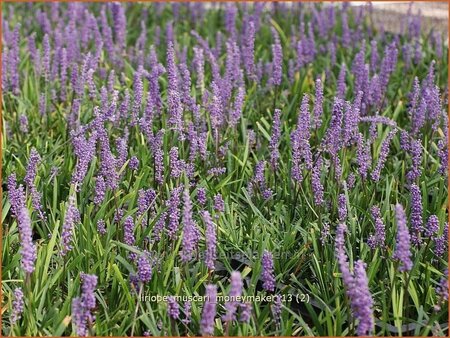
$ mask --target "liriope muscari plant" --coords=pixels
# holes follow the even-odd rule
[[[3,186],[2,291],[4,297],[2,335],[196,336],[200,335],[261,336],[448,335],[448,187],[448,49],[446,31],[437,26],[430,28],[415,4],[407,5],[396,29],[380,21],[374,4],[265,2],[245,3],[124,3],[5,3],[2,13]]]

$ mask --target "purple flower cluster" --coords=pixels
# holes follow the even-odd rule
[[[205,265],[209,268],[207,269],[213,270],[215,266],[216,255],[217,247],[216,229],[211,217],[208,211],[203,211],[202,216],[206,228],[205,235],[206,246],[205,259]]]
[[[200,330],[202,335],[213,335],[214,331],[214,321],[216,313],[217,299],[217,289],[215,285],[207,285],[206,288],[206,295],[205,293],[206,300],[202,311],[202,315],[200,323]]]
[[[241,296],[242,292],[243,286],[242,278],[240,273],[236,271],[232,271],[230,279],[231,283],[229,294],[230,300],[225,303],[225,307],[226,311],[225,315],[221,318],[226,322],[235,320],[235,314],[238,307],[239,303],[236,299]]]
[[[443,257],[445,252],[448,248],[448,223],[445,223],[442,235],[438,236],[436,235],[434,238],[435,248],[435,252],[436,256],[441,257]]]
[[[225,210],[225,204],[221,194],[218,194],[214,196],[214,210],[218,212],[219,213],[223,213]]]
[[[12,173],[8,178],[7,182],[8,194],[11,207],[12,214],[17,218],[21,209],[21,208],[25,207],[25,201],[26,199],[24,190],[23,185],[17,186],[16,174]]]
[[[397,204],[395,207],[395,212],[397,224],[397,231],[395,251],[393,257],[395,259],[399,261],[400,263],[399,271],[403,272],[411,270],[413,264],[411,258],[412,255],[410,245],[411,239],[407,225],[406,215],[403,208],[401,204]]]
[[[273,258],[272,253],[266,250],[264,250],[261,263],[262,269],[261,278],[263,283],[263,287],[265,290],[273,292],[275,290],[276,284],[274,272]]]
[[[95,193],[94,198],[94,204],[99,205],[102,203],[105,197],[106,191],[106,185],[103,176],[98,176],[96,179],[96,181],[94,193]]]
[[[312,169],[311,174],[311,186],[314,198],[314,203],[318,206],[323,204],[324,202],[324,188],[321,182],[321,176],[322,162],[322,157],[323,156],[319,155]]]
[[[19,118],[19,124],[20,122],[19,128],[22,133],[28,133],[29,129],[29,123],[28,119],[26,115],[22,114]]]
[[[134,230],[134,222],[132,216],[129,216],[125,218],[124,223],[124,243],[131,246],[134,245],[135,241]]]
[[[201,187],[197,189],[197,200],[200,205],[203,206],[205,205],[207,201],[206,190],[205,188]]]
[[[184,304],[183,310],[185,317],[182,321],[185,325],[188,325],[191,321],[191,309],[192,305],[190,301],[186,301]]]
[[[266,160],[260,160],[255,166],[253,179],[249,182],[249,189],[252,194],[255,190],[260,192],[262,197],[266,200],[272,197],[272,191],[269,187],[268,189],[266,181],[264,174],[266,164]]]
[[[420,189],[417,185],[413,184],[410,189],[411,191],[411,220],[410,218],[411,226],[411,243],[417,246],[421,244],[422,240],[421,235],[423,231],[423,222],[422,215],[423,211],[422,202],[422,198]]]
[[[277,325],[277,327],[280,323],[280,318],[282,309],[282,305],[281,296],[276,294],[274,303],[272,307],[272,311],[274,319]]]
[[[32,240],[32,226],[29,212],[25,204],[25,193],[22,185],[17,186],[16,175],[12,173],[8,178],[8,191],[12,213],[17,220],[21,245],[21,250],[20,250],[22,258],[21,263],[22,267],[27,274],[31,274],[35,268],[35,263],[37,256],[36,247]]]
[[[375,249],[377,247],[384,248],[385,246],[385,240],[386,236],[385,229],[385,225],[381,216],[380,208],[377,206],[373,206],[371,209],[372,218],[373,218],[375,225],[375,234],[369,236],[368,240],[367,241],[368,244],[371,249]]]
[[[150,207],[155,200],[156,196],[156,192],[152,189],[140,189],[138,193],[138,210],[137,214],[140,216],[147,212]]]
[[[44,221],[45,217],[41,200],[41,194],[38,190],[35,184],[35,181],[37,173],[38,165],[41,160],[41,157],[34,147],[32,148],[30,154],[29,162],[28,163],[26,173],[24,180],[26,185],[29,190],[31,195],[33,208],[35,209],[41,219]]]
[[[347,205],[346,198],[345,194],[340,194],[338,197],[338,213],[339,219],[341,222],[345,220],[347,217]]]
[[[64,256],[70,251],[71,251],[73,247],[72,248],[73,233],[75,225],[81,221],[80,214],[76,206],[75,205],[76,201],[73,195],[69,197],[69,198],[64,219],[64,222],[62,228],[61,238],[62,244],[61,255]]]
[[[179,91],[178,76],[177,67],[175,61],[175,51],[172,42],[170,42],[167,49],[167,63],[168,85],[169,83],[168,92],[169,120],[169,124],[174,130],[178,131],[182,131],[182,126],[183,108],[181,102],[181,97]]]
[[[279,149],[279,144],[281,136],[281,110],[277,109],[275,109],[273,120],[272,130],[272,134],[269,145],[270,155],[270,163],[274,171],[277,169],[278,165],[278,161],[280,156]]]
[[[35,245],[32,241],[32,234],[31,221],[30,216],[28,210],[24,207],[22,207],[19,212],[17,218],[20,236],[21,244],[21,250],[22,262],[21,260],[23,270],[28,274],[30,274],[34,271],[35,267],[35,263],[37,256],[37,250]]]
[[[97,276],[81,273],[82,289],[80,297],[74,298],[72,301],[72,321],[76,328],[77,336],[87,336],[89,332],[89,328],[92,326],[94,318],[92,312],[96,305],[95,292],[97,284]]]
[[[370,143],[366,140],[365,140],[363,135],[360,133],[358,134],[357,143],[357,158],[358,170],[361,177],[364,181],[367,178],[368,174],[368,170],[369,170],[372,159],[370,152]]]
[[[97,221],[97,230],[99,234],[103,236],[104,235],[106,235],[107,231],[105,221],[101,219]]]
[[[345,233],[347,230],[346,224],[342,223],[338,225],[336,233],[336,255],[339,267],[342,274],[342,278],[346,291],[347,297],[349,298],[353,316],[359,321],[357,330],[357,334],[362,336],[371,334],[374,328],[373,305],[372,295],[369,290],[368,281],[366,273],[366,265],[363,261],[359,260],[355,263],[353,274],[351,272],[348,263],[348,259],[345,250]]]
[[[308,170],[312,169],[312,154],[309,141],[310,137],[310,125],[311,125],[309,109],[309,98],[306,93],[303,97],[300,109],[300,113],[298,118],[297,127],[291,135],[292,157],[292,166],[291,173],[292,177],[296,182],[301,183],[303,179],[301,164],[302,159],[305,164],[305,166]]]
[[[440,280],[435,290],[437,297],[437,303],[435,306],[435,310],[436,312],[441,310],[441,306],[446,302],[448,302],[449,297],[448,286],[448,269],[446,269],[444,273],[444,275]]]
[[[144,253],[140,255],[137,261],[137,265],[138,275],[139,280],[144,283],[148,282],[151,280],[153,269],[148,255],[145,251]]]
[[[24,309],[24,297],[22,289],[19,287],[14,290],[14,297],[12,303],[12,309],[11,318],[10,316],[11,325],[14,325],[21,317],[21,315]]]
[[[52,210],[52,216],[63,215],[60,237],[61,259],[70,263],[76,242],[90,240],[104,242],[115,236],[128,248],[130,288],[135,296],[150,289],[165,266],[160,251],[174,250],[175,266],[181,262],[187,272],[207,271],[208,284],[217,282],[218,255],[223,235],[230,233],[229,225],[242,225],[242,215],[249,212],[247,224],[258,215],[283,226],[280,231],[293,230],[300,221],[306,232],[314,230],[325,254],[333,232],[331,221],[336,220],[335,257],[359,336],[374,334],[374,304],[364,261],[347,257],[345,238],[347,220],[361,225],[351,239],[360,244],[366,241],[371,250],[361,252],[368,262],[390,254],[395,268],[413,278],[413,256],[429,249],[431,264],[440,269],[448,247],[448,224],[439,224],[447,212],[441,208],[443,188],[448,170],[448,89],[442,85],[442,69],[447,50],[440,32],[431,32],[426,40],[421,35],[421,15],[411,14],[401,23],[403,34],[386,34],[385,29],[364,23],[373,6],[328,6],[279,3],[227,4],[205,16],[206,8],[201,3],[142,6],[141,13],[119,3],[90,6],[74,3],[63,6],[57,3],[36,7],[35,15],[27,18],[21,7],[9,6],[3,26],[2,85],[8,107],[13,107],[4,130],[13,149],[7,152],[7,172],[23,178],[23,187],[12,174],[7,185],[11,214],[4,217],[20,242],[20,265],[28,283],[36,267],[42,266],[37,257],[38,245],[48,237],[47,208],[61,205],[63,210]],[[206,285],[207,298],[200,322],[187,327],[198,315],[196,307],[185,301],[183,310],[174,295],[167,300],[167,315],[172,326],[185,324],[182,334],[192,335],[199,326],[201,335],[214,335],[216,315],[220,312],[225,334],[246,333],[232,325],[252,320],[252,304],[232,299],[246,293],[241,273],[231,272],[229,297],[223,309],[217,308],[218,285]],[[77,335],[93,334],[94,324],[96,276],[82,273],[82,295],[73,299],[71,318]],[[277,289],[277,278],[272,253],[265,249],[260,260],[262,289],[271,294]],[[281,322],[281,295],[266,310],[273,315],[272,326],[254,322],[259,330],[281,332],[290,321]],[[22,289],[15,288],[10,325],[17,324],[25,304]],[[402,204],[395,205],[395,227],[388,228],[387,206],[380,203],[388,192]],[[54,151],[37,139],[44,124],[55,142]],[[437,308],[449,294],[442,280],[436,288]],[[210,16],[221,20],[220,24],[197,29]],[[28,161],[19,158],[21,145],[30,150]],[[84,229],[85,223],[94,222],[98,236]],[[47,172],[42,159],[61,170]],[[404,203],[405,190],[411,194],[408,209]],[[270,247],[281,242],[276,237],[267,239]],[[154,326],[163,333],[167,331],[159,320]],[[69,186],[55,187],[53,200],[49,183]],[[29,102],[34,109],[24,112],[23,102]],[[65,207],[56,200],[60,197],[68,198]],[[362,224],[372,218],[373,230]],[[37,85],[32,96],[27,98],[30,88]],[[164,18],[163,26],[155,18]],[[395,232],[395,244],[389,241]]]
[[[409,148],[412,160],[412,165],[410,170],[407,174],[407,179],[411,182],[413,182],[420,178],[421,174],[421,170],[420,168],[422,160],[422,145],[420,141],[418,140],[411,140],[411,142]]]
[[[131,170],[136,171],[138,170],[139,166],[139,160],[136,156],[132,156],[129,161],[128,165]]]
[[[182,246],[182,250],[180,256],[183,262],[191,260],[192,256],[197,248],[198,242],[200,237],[200,233],[198,228],[193,218],[192,208],[192,204],[189,193],[188,189],[185,189],[183,195],[183,201],[184,205],[183,210],[183,227]]]
[[[180,212],[179,208],[181,191],[183,190],[182,185],[172,190],[170,197],[166,204],[168,208],[168,217],[169,219],[167,227],[167,232],[170,238],[174,238],[179,227],[179,222]]]
[[[178,319],[180,314],[179,306],[174,296],[169,296],[167,299],[168,313],[169,317],[173,319]]]
[[[428,219],[424,232],[424,236],[428,238],[430,238],[439,232],[439,220],[437,216],[435,215],[431,215]]]
[[[323,107],[323,98],[324,100],[323,91],[323,85],[321,80],[317,79],[315,83],[315,99],[313,112],[314,120],[314,124],[313,124],[315,128],[319,128],[320,127],[322,123]]]
[[[357,330],[357,334],[360,336],[364,336],[373,332],[374,325],[373,308],[373,302],[371,294],[368,287],[369,282],[366,273],[366,264],[360,260],[355,263],[354,272],[354,283],[355,287],[352,291],[353,296],[351,297],[352,301],[352,310],[359,322]]]
[[[72,176],[72,183],[78,185],[82,183],[85,177],[90,163],[94,157],[95,153],[96,143],[97,137],[95,133],[87,140],[83,132],[79,134],[73,134],[72,142],[74,149],[75,154],[77,157],[77,162],[74,170]]]
[[[389,151],[390,143],[397,132],[397,129],[393,129],[382,143],[378,159],[378,161],[375,167],[371,173],[371,178],[376,182],[380,181],[381,175],[381,171],[383,168],[387,158]]]
[[[282,48],[279,37],[278,33],[275,28],[272,28],[272,34],[274,41],[272,45],[272,78],[268,81],[272,84],[278,86],[281,84],[282,76],[282,63],[283,59]]]

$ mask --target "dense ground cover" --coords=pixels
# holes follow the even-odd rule
[[[264,3],[254,4],[137,4],[34,3],[30,4],[3,4],[2,96],[3,100],[2,299],[3,335],[340,335],[448,335],[447,112],[448,49],[439,33],[422,31],[420,16],[405,16],[402,35],[394,35],[372,26],[370,5],[356,8],[343,5]]]

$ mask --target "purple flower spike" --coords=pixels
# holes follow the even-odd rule
[[[22,133],[28,133],[29,129],[29,124],[27,116],[23,114],[21,114],[19,118],[19,128]]]
[[[292,160],[292,168],[291,170],[292,178],[300,184],[303,180],[301,161],[303,160],[307,169],[312,169],[312,154],[309,141],[310,137],[310,125],[311,125],[309,109],[309,98],[306,93],[303,97],[301,105],[296,129],[291,134]]]
[[[212,220],[211,216],[208,211],[203,211],[202,216],[206,228],[205,235],[206,246],[205,259],[205,264],[209,270],[213,270],[215,267],[217,244],[216,232],[215,225]]]
[[[22,184],[17,187],[16,173],[12,173],[8,178],[8,184],[7,182],[9,201],[10,199],[12,214],[18,219],[21,208],[25,207],[25,194],[24,189]]]
[[[24,297],[22,289],[19,287],[14,290],[14,296],[12,304],[12,311],[10,319],[11,323],[11,325],[14,325],[21,317],[21,315],[24,309]]]
[[[182,249],[180,254],[182,262],[187,262],[191,259],[194,252],[197,248],[198,241],[200,236],[200,234],[196,224],[193,218],[192,209],[192,204],[189,193],[188,189],[185,189],[183,195],[183,205],[184,203],[183,212],[183,226]]]
[[[152,268],[151,263],[149,259],[148,254],[144,252],[143,254],[139,256],[137,263],[138,275],[139,280],[144,283],[148,282],[151,280],[152,274]]]
[[[343,223],[338,225],[336,233],[336,255],[340,271],[341,271],[343,283],[345,287],[347,297],[349,298],[353,316],[359,321],[357,330],[357,334],[362,336],[369,335],[373,330],[374,325],[373,308],[373,302],[371,294],[369,290],[368,281],[365,269],[366,265],[363,261],[359,260],[355,263],[353,274],[351,272],[349,267],[348,260],[345,250],[345,233],[347,229],[346,225]]]
[[[69,199],[68,204],[65,215],[63,224],[61,238],[62,242],[62,246],[61,253],[64,257],[68,252],[72,250],[72,246],[73,230],[76,224],[81,221],[80,214],[78,210],[75,205],[75,197],[70,195]]]
[[[402,205],[397,204],[395,208],[396,219],[397,223],[397,234],[395,251],[393,257],[395,259],[399,261],[400,263],[399,271],[402,272],[411,270],[413,263],[411,259],[410,242],[410,235],[408,230],[406,216]]]
[[[313,192],[314,198],[314,204],[318,206],[323,204],[324,200],[323,199],[323,186],[321,182],[320,181],[320,176],[322,168],[322,157],[320,154],[319,157],[316,161],[311,173],[311,188]]]
[[[169,222],[168,224],[167,231],[170,238],[175,238],[179,225],[180,209],[179,211],[180,198],[181,192],[183,188],[181,185],[180,187],[173,189],[170,196],[169,200],[167,201]]]
[[[185,318],[181,320],[186,325],[188,325],[191,321],[191,309],[192,305],[190,301],[186,301],[184,304],[183,311],[185,315]]]
[[[437,216],[435,215],[431,215],[428,219],[425,229],[424,236],[429,238],[433,236],[438,233],[439,229],[439,220]]]
[[[218,194],[214,196],[214,210],[218,212],[219,213],[223,213],[225,210],[225,204],[221,194]]]
[[[247,22],[247,24],[244,36],[243,55],[244,66],[248,77],[251,80],[257,80],[254,58],[254,54],[255,32],[255,25],[253,21]]]
[[[197,195],[197,200],[199,204],[203,206],[205,205],[207,201],[206,190],[205,188],[198,188]]]
[[[206,300],[203,308],[201,321],[200,322],[200,330],[202,335],[213,335],[214,331],[214,322],[216,313],[217,299],[217,290],[215,285],[206,285]]]
[[[103,236],[104,235],[106,235],[107,231],[105,223],[105,221],[101,219],[97,221],[97,230],[99,234]]]
[[[265,250],[262,257],[262,273],[261,277],[263,282],[263,287],[265,290],[273,292],[275,289],[275,279],[273,261],[272,253],[266,250]]]
[[[230,117],[230,122],[231,126],[235,127],[237,124],[241,116],[242,110],[244,104],[245,94],[245,90],[243,87],[239,87],[235,99],[233,103],[233,109],[231,110]]]
[[[337,96],[341,99],[345,99],[346,89],[346,68],[344,63],[341,67],[341,70],[340,70],[337,82]]]
[[[274,171],[277,169],[278,165],[278,160],[280,156],[278,145],[280,141],[281,135],[281,110],[277,109],[275,109],[274,115],[274,119],[272,129],[272,136],[270,140],[269,146],[270,156],[270,163]]]
[[[340,194],[338,198],[338,211],[339,219],[340,221],[344,221],[346,219],[347,215],[347,210],[346,199],[345,194]]]
[[[388,135],[384,141],[383,141],[378,159],[378,161],[374,169],[371,173],[371,178],[376,182],[380,181],[381,175],[381,171],[384,166],[386,160],[389,152],[390,143],[393,138],[397,132],[397,129],[393,129]]]
[[[33,207],[36,211],[41,219],[44,221],[45,217],[41,200],[41,194],[38,190],[34,182],[37,174],[38,165],[41,160],[41,158],[39,154],[34,147],[31,150],[29,161],[27,167],[26,175],[24,179],[25,183],[31,194]]]
[[[435,290],[437,297],[437,303],[435,306],[435,311],[437,312],[441,310],[441,306],[445,304],[446,301],[447,303],[449,299],[448,282],[448,270],[447,268],[444,272],[444,276],[442,277],[441,278]]]
[[[377,247],[384,248],[385,246],[385,225],[382,219],[380,210],[378,206],[373,206],[371,210],[372,217],[375,223],[375,234],[369,237],[367,242],[369,246],[371,249],[375,249]]]
[[[72,139],[75,154],[77,157],[77,163],[73,172],[72,177],[71,183],[78,185],[82,183],[87,173],[90,163],[95,155],[97,137],[95,133],[87,140],[83,132]]]
[[[169,42],[167,53],[167,63],[168,85],[168,94],[169,120],[169,126],[176,131],[182,131],[183,117],[183,108],[181,102],[181,97],[179,92],[178,75],[177,67],[175,61],[175,51],[172,42]]]
[[[372,296],[369,290],[368,284],[368,280],[366,272],[366,265],[363,261],[359,260],[355,263],[354,274],[355,289],[353,290],[354,294],[352,301],[352,306],[354,315],[359,321],[357,331],[357,335],[362,336],[367,335],[373,332],[374,325],[373,306],[373,301]]]
[[[14,29],[11,40],[11,45],[10,49],[8,53],[8,59],[10,81],[11,89],[14,95],[18,95],[20,91],[20,86],[19,82],[20,78],[19,66],[20,62],[20,31],[21,25],[19,22]],[[45,37],[44,40],[45,43]]]
[[[27,274],[31,274],[35,268],[35,262],[37,257],[36,248],[35,244],[32,241],[32,235],[31,220],[28,211],[24,205],[23,207],[21,207],[17,216],[17,219],[19,230],[21,244],[21,248],[20,252],[22,257],[21,265],[24,270]]]
[[[72,321],[76,328],[77,336],[87,336],[89,333],[89,327],[92,323],[94,319],[92,312],[96,305],[95,291],[97,284],[97,276],[81,273],[82,287],[82,291],[80,297],[74,298],[72,301]]]
[[[169,317],[173,319],[178,319],[179,317],[180,312],[179,310],[179,306],[174,296],[169,296],[167,300],[168,312]]]
[[[230,300],[225,303],[226,313],[222,318],[223,320],[227,322],[235,320],[235,315],[237,308],[239,304],[236,298],[241,296],[243,287],[243,284],[240,272],[234,271],[231,274],[231,285],[229,294]]]
[[[421,141],[413,139],[410,144],[410,152],[412,159],[412,163],[411,170],[407,173],[407,177],[410,182],[413,182],[421,176],[421,170],[420,166],[422,161],[422,146]]]
[[[124,243],[131,246],[134,245],[135,241],[134,232],[134,225],[133,218],[130,216],[128,216],[124,221]]]
[[[130,169],[134,171],[137,171],[139,167],[139,160],[136,156],[132,156],[129,161],[129,165],[128,163]]]
[[[239,321],[242,322],[247,323],[250,321],[252,310],[252,304],[247,302],[243,303],[242,302],[239,306],[241,310]]]
[[[169,150],[170,168],[171,177],[175,178],[179,178],[182,174],[184,170],[185,165],[184,161],[179,159],[178,147],[172,147],[170,151]]]
[[[274,44],[272,44],[272,78],[268,81],[273,85],[279,86],[281,84],[282,78],[282,65],[283,57],[282,48],[279,37],[278,33],[275,28],[272,28],[272,35],[274,40]]]
[[[440,257],[444,257],[443,256],[448,247],[448,223],[445,223],[442,235],[434,237],[435,248],[435,252],[436,256]]]
[[[358,170],[361,177],[364,181],[367,177],[368,172],[372,159],[370,151],[370,144],[364,137],[360,132],[357,137],[357,158]]]
[[[314,118],[314,125],[315,129],[320,127],[322,123],[323,105],[323,85],[321,80],[317,79],[315,83],[315,99],[313,112]]]
[[[282,309],[282,305],[281,296],[276,294],[275,299],[272,309],[273,316],[276,323],[278,326],[280,323],[280,318]]]
[[[348,263],[348,259],[347,255],[345,251],[345,234],[348,230],[344,222],[338,225],[336,232],[335,247],[336,257],[338,262],[339,268],[342,274],[343,283],[347,290],[351,289],[353,282],[353,278],[349,269]]]
[[[94,204],[98,205],[102,203],[104,199],[106,192],[106,185],[103,176],[98,176],[96,179],[96,181],[94,193],[95,193],[94,200]]]
[[[37,166],[41,159],[40,155],[39,154],[34,147],[33,149],[32,147],[26,173],[24,180],[27,186],[30,187],[34,185],[34,181],[37,173]]]
[[[411,226],[411,243],[417,246],[421,244],[422,240],[421,235],[423,231],[423,222],[422,215],[423,211],[422,202],[422,197],[420,189],[417,185],[413,184],[411,187],[411,220],[410,218]]]

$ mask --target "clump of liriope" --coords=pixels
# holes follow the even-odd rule
[[[70,315],[77,335],[148,335],[175,334],[272,335],[411,334],[409,323],[417,324],[415,333],[427,335],[431,326],[444,336],[448,291],[445,286],[448,248],[447,200],[448,128],[446,81],[447,46],[438,30],[428,33],[420,14],[414,15],[414,3],[401,23],[402,32],[392,33],[372,21],[374,7],[368,6],[260,2],[252,4],[155,3],[111,4],[60,3],[4,5],[2,33],[2,92],[4,104],[4,171],[8,181],[5,191],[4,272],[10,280],[3,291],[11,300],[10,333],[40,335],[67,334],[65,318]],[[169,296],[166,307],[144,301],[142,297],[163,292]],[[308,314],[290,298],[291,293],[309,295]],[[77,297],[73,279],[81,271],[95,271],[98,276],[81,274],[81,296]],[[237,300],[240,295],[275,297],[270,303]],[[207,296],[205,302],[180,301],[175,297],[199,294]],[[71,306],[62,306],[65,294],[74,295]],[[62,316],[47,315],[52,307],[56,307]],[[393,296],[402,289],[403,304]],[[165,313],[170,321],[171,329],[164,328]],[[336,282],[335,264],[343,281]],[[429,322],[418,323],[418,318],[429,318]],[[416,309],[416,297],[424,302]],[[222,303],[221,296],[234,297]]]

